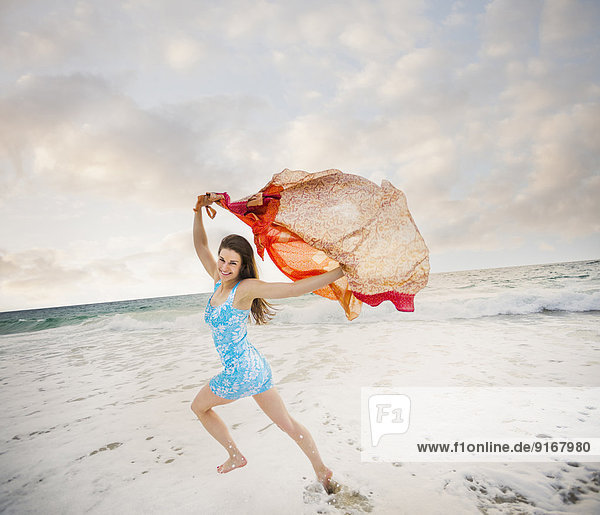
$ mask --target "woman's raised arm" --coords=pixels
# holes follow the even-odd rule
[[[209,248],[207,235],[204,226],[202,216],[202,208],[221,198],[221,196],[214,194],[199,195],[194,212],[195,210],[193,229],[193,236],[194,246],[197,254],[208,274],[216,281],[218,280],[216,261]]]
[[[242,295],[247,298],[279,299],[283,298],[296,297],[319,289],[335,281],[344,275],[341,266],[335,269],[330,271],[316,276],[310,277],[291,283],[283,283],[265,282],[258,279],[248,279],[244,281]]]

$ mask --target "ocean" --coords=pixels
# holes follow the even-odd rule
[[[600,513],[600,463],[569,461],[533,463],[429,463],[397,462],[365,463],[361,461],[360,391],[362,387],[600,387],[600,260],[431,274],[428,286],[415,297],[415,313],[399,313],[388,301],[375,308],[364,305],[361,315],[350,323],[337,303],[312,294],[274,302],[279,312],[268,326],[249,326],[249,339],[271,363],[275,384],[291,414],[311,431],[323,458],[345,490],[331,497],[318,489],[310,464],[295,443],[267,418],[250,397],[215,409],[224,419],[249,462],[246,467],[221,476],[214,470],[227,456],[191,412],[190,403],[200,388],[222,368],[203,314],[210,293],[0,313],[0,364],[2,415],[0,465],[0,513],[282,513],[568,513]],[[582,413],[580,425],[592,437],[600,437],[600,402],[599,398]]]

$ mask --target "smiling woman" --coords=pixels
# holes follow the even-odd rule
[[[205,320],[211,328],[214,342],[224,367],[223,371],[210,379],[193,400],[191,408],[211,435],[227,450],[229,457],[223,464],[217,467],[217,472],[226,473],[246,465],[247,460],[238,448],[224,422],[213,410],[215,406],[227,404],[244,397],[251,396],[272,421],[295,441],[310,461],[318,479],[328,493],[334,492],[336,483],[332,479],[333,472],[323,463],[315,443],[309,431],[289,414],[273,382],[271,369],[266,359],[248,340],[246,326],[250,313],[258,324],[266,323],[274,314],[266,298],[278,299],[299,296],[323,287],[341,278],[343,273],[340,267],[317,276],[308,278],[292,283],[270,283],[259,280],[252,247],[246,239],[237,235],[229,235],[221,241],[216,262],[210,250],[202,219],[202,206],[207,208],[213,202],[223,197],[215,194],[199,195],[195,210],[193,237],[196,252],[207,272],[215,280],[214,291],[206,306]]]

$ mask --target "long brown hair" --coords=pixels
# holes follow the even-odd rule
[[[241,280],[248,278],[258,278],[258,270],[251,245],[244,237],[234,234],[226,236],[221,242],[218,251],[219,255],[223,248],[234,251],[240,255],[241,259],[241,266],[238,278]],[[275,307],[271,304],[261,298],[255,298],[252,303],[251,310],[251,314],[256,324],[267,324],[275,314]]]

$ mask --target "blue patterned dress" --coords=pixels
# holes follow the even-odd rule
[[[211,305],[212,295],[207,304],[205,314],[205,320],[211,327],[214,342],[225,370],[211,378],[209,383],[211,391],[218,396],[227,399],[237,399],[266,391],[273,386],[271,369],[267,361],[249,341],[247,337],[247,319],[251,310],[241,310],[233,307],[233,301],[239,281],[234,287],[225,302],[217,307]],[[221,282],[219,280],[214,287],[213,296]]]

